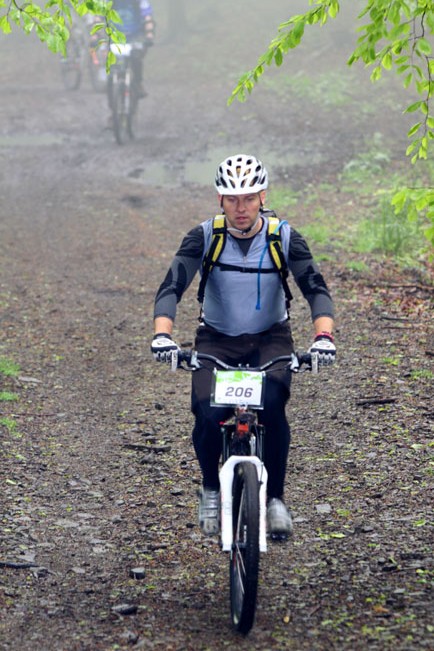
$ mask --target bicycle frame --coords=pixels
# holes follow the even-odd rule
[[[231,454],[224,462],[219,473],[221,493],[221,536],[222,550],[231,552],[234,540],[233,524],[232,493],[234,478],[234,470],[237,464],[243,462],[252,463],[256,469],[260,486],[259,495],[260,502],[259,539],[259,547],[261,552],[267,552],[266,525],[266,504],[268,473],[262,460],[257,455],[237,455]],[[318,369],[318,356],[307,353],[276,357],[260,367],[232,367],[212,355],[202,354],[195,351],[185,351],[172,355],[172,370],[175,371],[178,367],[182,367],[182,362],[186,361],[191,370],[202,368],[200,360],[207,360],[217,365],[224,370],[244,370],[265,372],[269,368],[279,362],[285,362],[288,369],[292,372],[298,372],[304,365],[317,374]],[[241,407],[244,413],[255,413],[257,406],[250,409],[248,404],[240,404],[238,408]]]

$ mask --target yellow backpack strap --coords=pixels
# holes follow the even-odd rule
[[[271,215],[268,219],[268,231],[267,235],[269,244],[269,249],[272,260],[277,270],[278,270],[280,274],[285,265],[285,261],[282,250],[280,232],[280,219]]]
[[[280,232],[280,229],[283,223],[277,216],[272,214],[268,216],[268,220],[267,239],[271,258],[275,267],[279,273],[286,298],[287,309],[289,310],[290,303],[293,297],[289,287],[287,279],[289,273],[286,259],[283,251]]]
[[[205,286],[210,272],[212,271],[223,250],[226,240],[227,232],[224,215],[215,215],[213,222],[213,226],[212,237],[210,246],[203,259],[202,266],[202,273],[197,296],[199,303],[203,302]]]
[[[204,259],[202,266],[203,268],[209,264],[209,271],[211,271],[221,254],[226,240],[226,234],[225,215],[217,215],[214,217],[213,226],[212,239],[210,247]]]

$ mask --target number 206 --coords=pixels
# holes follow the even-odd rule
[[[248,398],[252,397],[253,391],[252,387],[245,387],[237,386],[239,387],[230,386],[226,388],[225,397],[235,397],[239,398],[241,397]]]

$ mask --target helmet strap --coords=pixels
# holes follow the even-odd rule
[[[243,230],[232,227],[227,226],[227,230],[230,232],[232,231],[237,232],[244,236],[246,235],[254,229],[261,218],[261,213],[258,213],[258,215],[254,223],[247,229]]]

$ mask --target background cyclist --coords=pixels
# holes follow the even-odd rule
[[[218,166],[215,182],[226,231],[224,248],[206,282],[201,317],[195,340],[195,350],[214,355],[232,365],[242,364],[259,365],[276,356],[290,354],[294,349],[282,280],[270,256],[267,241],[269,212],[264,209],[269,176],[261,162],[253,156],[239,154],[227,158]],[[270,533],[285,536],[292,532],[291,517],[283,501],[285,473],[290,441],[290,430],[285,413],[285,406],[289,397],[291,373],[273,370],[267,377],[264,408],[259,415],[260,422],[265,425],[264,462],[269,475],[267,498],[267,522]],[[203,477],[199,506],[199,522],[204,534],[213,535],[219,532],[219,486],[218,467],[222,444],[219,423],[230,415],[231,409],[210,406],[211,375],[205,368],[192,373],[192,409],[195,419],[193,442]],[[180,348],[172,338],[177,304],[199,270],[212,239],[214,221],[212,217],[191,230],[184,238],[156,295],[154,313],[154,336],[150,349],[157,361],[170,362],[172,353]],[[336,351],[333,340],[333,306],[329,291],[303,237],[284,220],[280,225],[280,238],[288,267],[310,308],[314,333],[314,342],[309,350],[319,352],[320,365],[334,362]]]
[[[123,23],[116,26],[124,33],[127,43],[138,42],[143,44],[143,50],[133,50],[132,55],[132,62],[133,72],[138,83],[140,98],[146,95],[143,82],[143,62],[148,48],[154,44],[155,32],[155,25],[152,6],[149,0],[114,0],[112,8],[118,13]],[[99,39],[101,38],[101,32],[98,32],[91,37],[91,46],[97,47]],[[99,17],[88,14],[88,20],[90,24],[101,21]]]

